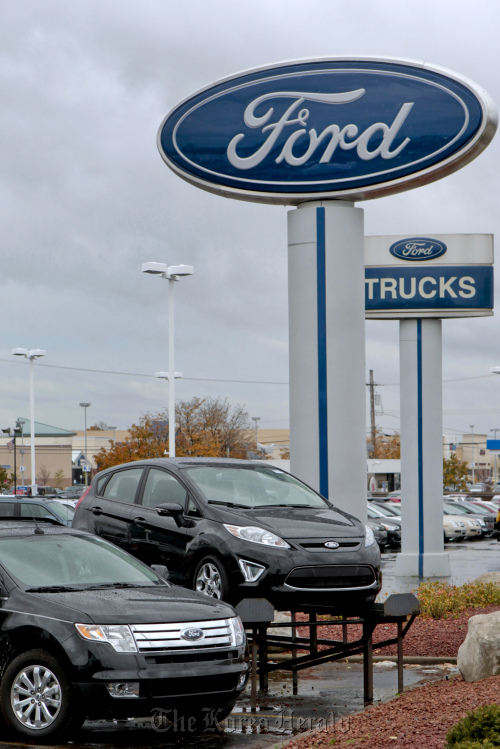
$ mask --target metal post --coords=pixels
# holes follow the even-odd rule
[[[318,652],[317,635],[317,626],[309,627],[309,634],[311,646],[311,653],[315,654]],[[317,615],[315,611],[310,614],[310,621],[316,623],[317,621]]]
[[[266,671],[266,667],[268,658],[267,645],[267,628],[262,626],[259,630],[259,687],[261,691],[266,692],[268,691],[268,672]]]
[[[291,614],[291,620],[292,628],[291,626],[292,636],[292,659],[297,659],[297,649],[295,645],[295,642],[297,638],[296,617],[296,612],[292,611]],[[293,694],[295,697],[298,693],[298,673],[296,668],[293,668],[292,673],[292,680]]]
[[[475,455],[474,434],[474,425],[470,425],[472,436],[472,444],[471,448],[472,452],[472,458],[471,462],[472,472],[472,485],[474,485],[475,481]]]
[[[255,627],[252,631],[252,640],[251,663],[251,708],[254,713],[257,706],[257,630]]]
[[[35,420],[34,415],[35,411],[34,404],[34,357],[29,357],[30,375],[30,400],[31,444],[31,492],[32,496],[36,496],[37,492],[36,481],[35,450]]]
[[[175,278],[169,277],[169,300],[168,304],[169,308],[169,405],[168,409],[169,413],[169,458],[175,457],[175,372],[174,349],[174,298]]]
[[[402,693],[404,690],[403,647],[403,624],[400,620],[397,623],[397,655],[398,677],[398,692]]]
[[[370,632],[370,637],[364,645],[363,648],[363,670],[364,692],[364,702],[369,703],[373,701],[373,658],[372,635]],[[367,622],[363,621],[363,635],[365,635],[367,628]]]

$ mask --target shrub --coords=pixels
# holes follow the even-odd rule
[[[483,608],[490,605],[500,605],[500,585],[493,583],[468,583],[458,586],[439,581],[425,582],[419,585],[415,592],[420,601],[421,617],[440,619],[459,615],[465,610],[473,608]]]
[[[468,714],[448,732],[447,737],[446,749],[493,749],[500,746],[500,705],[494,704],[480,707]]]

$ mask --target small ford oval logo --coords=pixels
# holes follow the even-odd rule
[[[398,241],[389,247],[390,254],[400,259],[411,261],[422,261],[434,259],[443,255],[447,250],[447,246],[442,242],[435,239],[423,237],[414,237]]]
[[[204,631],[198,628],[186,628],[180,631],[180,635],[182,639],[189,641],[194,641],[202,639],[204,636]]]
[[[335,549],[339,547],[339,543],[335,541],[329,541],[324,544],[325,547]]]

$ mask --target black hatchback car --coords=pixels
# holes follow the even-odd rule
[[[90,531],[122,547],[145,562],[167,565],[173,582],[189,587],[211,597],[235,603],[246,597],[265,597],[278,609],[309,609],[358,613],[372,604],[381,586],[379,549],[371,529],[353,516],[337,508],[299,480],[272,465],[241,460],[192,458],[161,458],[120,465],[99,473],[77,507],[72,527]]]
[[[174,586],[138,560],[100,538],[39,519],[0,522],[0,706],[3,724],[21,736],[37,743],[63,737],[82,724],[85,717],[104,718],[132,717],[159,714],[176,720],[177,731],[191,731],[227,717],[247,680],[246,641],[242,623],[230,605]]]

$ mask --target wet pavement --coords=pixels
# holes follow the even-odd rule
[[[273,672],[269,678],[269,693],[259,695],[257,711],[251,711],[249,688],[242,696],[233,712],[219,728],[209,713],[206,718],[207,730],[202,734],[196,734],[160,721],[140,720],[87,722],[75,740],[66,746],[100,749],[152,747],[162,749],[280,749],[296,735],[308,730],[329,728],[340,735],[349,731],[349,716],[363,709],[363,664],[335,662],[300,671],[297,696],[292,695],[292,675],[284,671]],[[459,584],[473,579],[483,572],[500,570],[500,543],[492,538],[478,541],[446,544],[445,550],[449,552],[452,574],[448,581]],[[374,663],[374,703],[385,700],[397,695],[397,670],[393,662]],[[384,553],[382,562],[383,578],[382,601],[388,593],[413,591],[419,583],[419,578],[399,578],[394,575],[396,553]],[[404,666],[404,687],[446,677],[457,669],[450,664],[425,666]],[[0,747],[13,746],[20,748],[28,745],[1,742]]]

